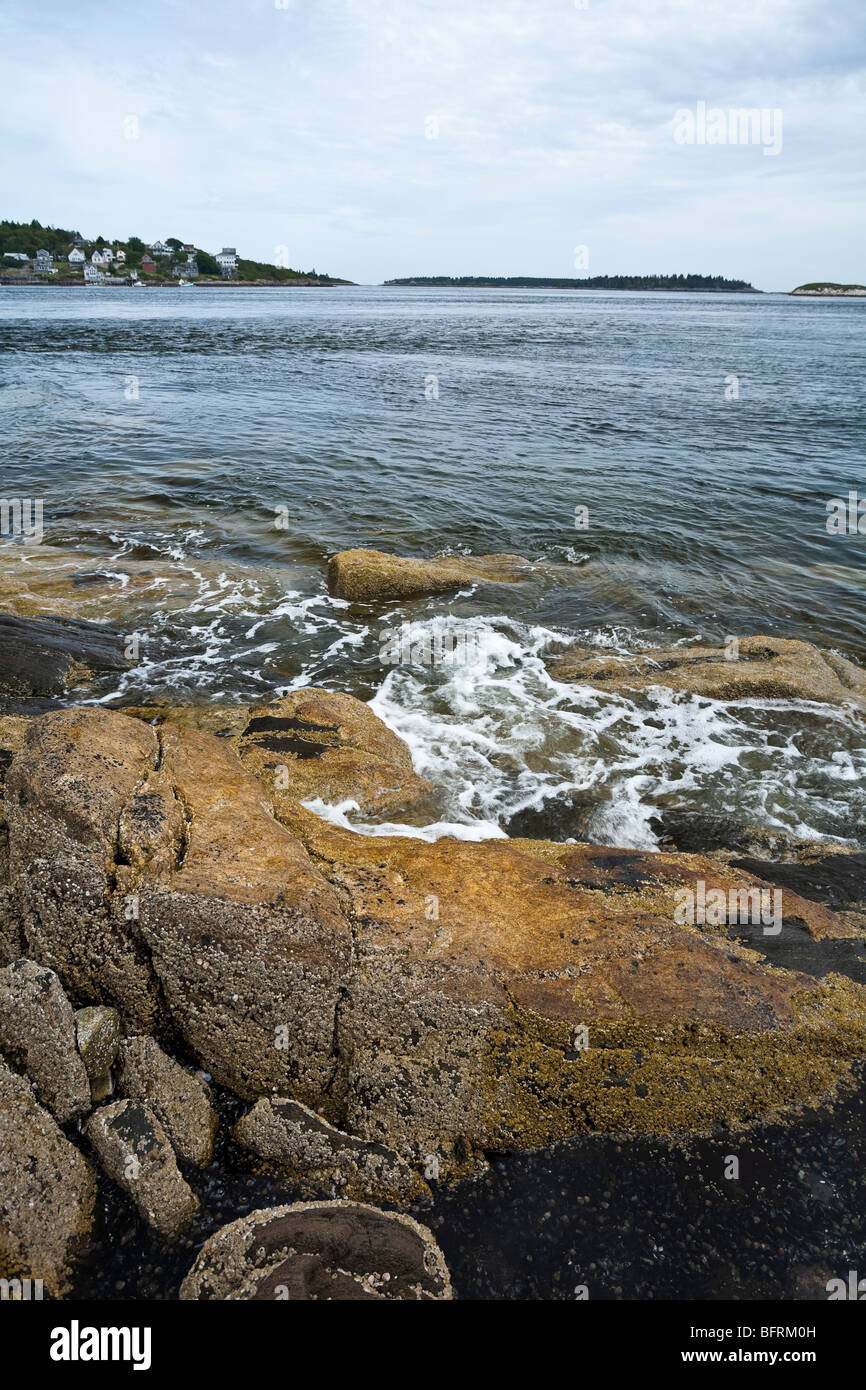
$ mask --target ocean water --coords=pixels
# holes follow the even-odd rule
[[[617,652],[766,633],[807,639],[866,665],[866,535],[827,533],[827,501],[866,493],[866,301],[758,296],[376,288],[101,290],[0,288],[0,496],[44,499],[44,539],[0,537],[0,575],[50,585],[81,615],[139,634],[141,660],[128,675],[106,679],[82,698],[110,703],[260,700],[311,683],[363,697],[411,746],[416,767],[436,785],[435,806],[397,828],[365,824],[352,806],[315,808],[365,832],[502,837],[531,821],[542,832],[627,846],[654,847],[653,816],[667,809],[719,812],[807,837],[862,844],[866,835],[866,720],[849,709],[767,700],[720,703],[656,689],[630,697],[554,682],[544,660],[575,641]],[[480,587],[399,605],[350,605],[327,596],[324,579],[328,555],[358,545],[414,556],[515,551],[535,564],[526,583]],[[392,665],[381,659],[388,635],[401,630],[419,658]],[[456,643],[460,660],[429,662],[437,636]]]

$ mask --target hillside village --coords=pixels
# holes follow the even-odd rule
[[[0,223],[0,282],[7,284],[67,284],[106,285],[219,283],[229,281],[264,284],[299,283],[348,283],[329,277],[239,258],[236,247],[225,246],[214,255],[174,237],[147,243],[133,235],[124,242],[110,242],[100,236],[88,242],[78,232],[43,226],[35,221],[28,224],[4,221]]]

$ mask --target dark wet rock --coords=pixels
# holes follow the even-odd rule
[[[178,1170],[174,1152],[167,1136],[153,1111],[146,1105],[129,1100],[122,1100],[98,1109],[89,1117],[84,1131],[97,1154],[105,1173],[131,1196],[143,1218],[165,1237],[174,1236],[190,1222],[198,1209],[198,1201]]]
[[[86,684],[101,672],[126,670],[132,664],[124,654],[126,639],[123,634],[97,624],[63,616],[27,617],[0,612],[0,691],[8,697],[60,697],[73,687]]]
[[[221,1229],[205,1243],[181,1288],[181,1300],[413,1300],[447,1300],[452,1297],[450,1279],[442,1254],[428,1229],[412,1218],[357,1203],[338,1201],[278,1207],[256,1211]]]
[[[217,1115],[211,1103],[209,1088],[200,1076],[192,1074],[164,1053],[153,1038],[141,1036],[124,1039],[120,1048],[118,1090],[125,1097],[148,1104],[163,1126],[178,1156],[183,1162],[203,1166],[211,1161],[217,1128]]]
[[[732,859],[732,866],[768,879],[811,901],[822,903],[835,911],[859,911],[866,914],[866,852],[836,852],[828,846],[825,854],[795,863],[784,863],[752,856]]]
[[[25,1073],[33,1084],[40,1101],[49,1108],[59,1122],[65,1124],[89,1110],[91,1099],[88,1076],[76,1046],[75,1015],[56,974],[30,960],[20,959],[0,971],[0,1049],[11,1066]]]
[[[260,1100],[237,1124],[233,1132],[235,1139],[267,1164],[289,1175],[305,1198],[341,1197],[361,1201],[419,1205],[430,1202],[430,1190],[419,1174],[393,1151],[380,1144],[362,1140],[336,1129],[308,1108],[290,1099],[269,1098]]]
[[[425,560],[395,556],[375,550],[356,549],[337,553],[329,562],[327,580],[331,595],[351,601],[391,600],[446,592],[484,580],[489,582],[512,583],[526,578],[531,569],[529,562],[519,556],[507,554],[429,559]]]
[[[30,1083],[0,1062],[0,1278],[27,1277],[43,1280],[46,1292],[58,1298],[68,1291],[68,1267],[72,1258],[91,1233],[97,1182],[86,1160],[64,1135],[51,1115],[37,1102]]]

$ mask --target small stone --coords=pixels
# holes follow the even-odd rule
[[[12,1066],[26,1074],[33,1084],[37,1095],[62,1125],[90,1110],[91,1098],[88,1076],[76,1045],[74,1013],[56,973],[23,957],[0,971],[0,1049]]]
[[[92,1084],[103,1081],[115,1061],[121,1037],[120,1018],[118,1011],[105,1005],[78,1009],[75,1014],[77,1046]]]
[[[174,1236],[190,1222],[198,1209],[198,1201],[178,1170],[174,1152],[166,1134],[152,1110],[146,1105],[129,1100],[123,1100],[95,1111],[88,1120],[84,1130],[97,1153],[107,1175],[131,1196],[143,1218],[165,1237]]]
[[[121,1094],[133,1100],[145,1102],[150,1106],[167,1133],[176,1152],[181,1161],[203,1166],[211,1161],[218,1124],[217,1117],[210,1100],[210,1089],[198,1074],[189,1072],[163,1052],[154,1039],[145,1035],[123,1040],[120,1049],[120,1065],[118,1088]]]

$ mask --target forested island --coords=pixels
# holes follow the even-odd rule
[[[676,275],[625,275],[565,278],[521,276],[517,277],[463,276],[459,277],[439,276],[422,276],[402,278],[386,281],[388,286],[412,286],[472,288],[635,290],[648,290],[762,293],[748,282],[698,274]]]

